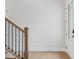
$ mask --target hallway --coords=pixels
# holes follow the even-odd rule
[[[6,51],[10,53],[13,52],[13,54],[16,58],[21,59],[19,58],[24,59],[28,59],[28,55],[29,57],[29,59],[74,59],[74,8],[73,4],[74,6],[74,1],[72,0],[6,0],[5,7],[6,7],[5,10],[5,39],[6,37],[5,42],[5,46],[8,50]],[[13,56],[7,56],[8,54],[5,56],[9,58],[11,57]],[[10,52],[8,51],[9,49],[10,51]],[[62,52],[60,51],[65,51],[63,52]],[[65,52],[66,52],[67,53],[63,53]]]

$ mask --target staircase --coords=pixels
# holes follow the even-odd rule
[[[11,53],[12,55],[16,57],[16,59],[28,59],[28,28],[26,27],[24,28],[24,30],[11,21],[7,17],[5,17],[5,49],[7,52]],[[11,59],[11,58],[6,58],[6,59]],[[14,59],[15,59],[15,58]]]

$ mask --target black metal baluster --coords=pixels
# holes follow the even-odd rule
[[[18,44],[18,56],[20,56],[20,31],[19,29],[19,33]]]
[[[23,31],[22,33],[22,59],[23,59]]]
[[[7,47],[6,42],[6,27],[7,23],[6,25],[6,19],[5,21],[5,47]]]
[[[17,47],[16,49],[17,45],[17,30],[15,26],[15,55],[16,53]]]
[[[8,49],[10,49],[10,23],[8,21]]]
[[[13,24],[12,26],[12,52],[13,50]]]

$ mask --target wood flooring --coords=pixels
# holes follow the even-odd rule
[[[30,52],[29,55],[29,59],[70,59],[70,57],[66,54],[68,53],[62,52]]]

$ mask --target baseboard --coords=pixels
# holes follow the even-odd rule
[[[45,48],[42,47],[38,48],[31,48],[33,49],[29,48],[29,51],[64,51],[64,48],[55,48],[57,47],[53,48],[48,48],[50,49],[43,47]]]
[[[56,53],[62,52],[63,53],[65,51],[29,51],[29,53],[35,52],[34,53],[40,52],[49,53],[54,53],[58,52]]]

